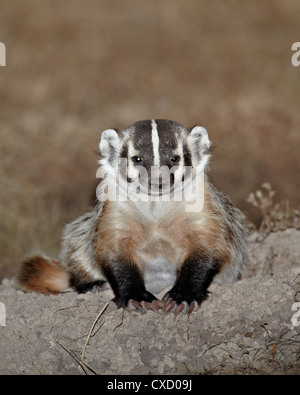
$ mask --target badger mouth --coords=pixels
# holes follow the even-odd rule
[[[170,198],[173,192],[174,188],[175,187],[165,184],[161,184],[159,185],[150,185],[152,186],[148,188],[148,195],[151,196],[165,196],[170,195]]]
[[[179,198],[185,192],[185,196],[192,195],[194,189],[193,182],[194,180],[190,173],[188,176],[181,176],[180,180],[175,180],[174,174],[170,174],[169,177],[160,177],[149,180],[150,179],[141,179],[140,177],[132,178],[127,177],[127,185],[128,191],[139,196],[160,197],[160,196],[164,197],[164,200],[168,200],[168,196],[172,200],[174,197]]]
[[[137,180],[131,179],[127,179],[129,189],[134,193],[135,191],[137,195],[157,196],[161,196],[172,195],[173,189],[174,191],[174,186],[169,184],[170,183],[143,183],[139,181],[141,180],[135,179]]]

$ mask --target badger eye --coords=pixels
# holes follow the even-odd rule
[[[180,156],[176,155],[175,155],[170,158],[170,159],[172,163],[178,163],[180,159]]]
[[[136,163],[141,163],[143,160],[143,158],[139,156],[136,156],[132,157],[132,160]]]

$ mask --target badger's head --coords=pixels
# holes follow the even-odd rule
[[[101,173],[106,174],[106,178],[117,177],[119,183],[132,187],[141,194],[161,196],[172,193],[177,188],[182,188],[183,182],[203,171],[208,162],[210,149],[211,146],[206,129],[200,126],[196,126],[192,128],[186,128],[173,120],[153,120],[139,121],[122,131],[109,129],[102,132],[99,148],[100,154],[102,158],[99,162],[101,166]]]

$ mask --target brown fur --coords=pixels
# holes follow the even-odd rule
[[[122,215],[115,213],[113,203],[109,203],[107,202],[105,206],[105,210],[97,221],[97,229],[100,229],[96,235],[95,242],[95,254],[100,262],[105,262],[115,256],[119,256],[121,255],[125,257],[131,262],[135,262],[135,251],[137,247],[142,241],[145,231],[142,225],[140,224],[131,217],[130,220],[126,219],[126,214]]]
[[[20,285],[24,290],[37,292],[45,294],[57,294],[61,291],[69,286],[69,277],[65,270],[62,269],[59,262],[51,258],[42,256],[33,256],[24,261],[22,265],[18,280]]]
[[[143,273],[143,261],[148,260],[159,251],[163,251],[163,255],[167,257],[171,261],[179,267],[187,257],[194,253],[211,254],[213,250],[216,257],[220,259],[221,265],[225,265],[229,262],[231,255],[226,242],[226,233],[219,228],[222,221],[219,213],[215,213],[210,200],[211,198],[208,191],[206,192],[205,204],[200,216],[193,213],[189,213],[183,212],[170,220],[168,217],[152,224],[150,220],[147,224],[141,223],[137,217],[129,212],[123,212],[116,210],[113,202],[106,202],[105,209],[100,217],[98,218],[96,228],[101,230],[95,236],[95,256],[100,265],[105,265],[105,262],[110,261],[113,256],[123,257],[127,260],[137,265]],[[157,238],[152,237],[157,234]]]

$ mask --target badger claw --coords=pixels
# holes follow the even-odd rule
[[[135,300],[131,299],[128,302],[126,309],[129,311],[137,311],[141,313],[145,313],[145,311],[141,303]]]
[[[170,312],[174,312],[175,317],[176,317],[181,313],[190,315],[193,311],[197,311],[198,310],[200,306],[198,302],[197,301],[193,301],[190,303],[184,301],[179,304],[176,303],[169,295],[170,294],[166,294],[163,298],[162,301],[164,304],[163,310],[166,315]]]
[[[128,301],[127,310],[132,311],[137,311],[143,313],[144,313],[148,310],[154,311],[156,312],[163,308],[163,304],[161,301],[157,300],[150,302],[143,301],[139,302],[135,300],[132,299]]]

